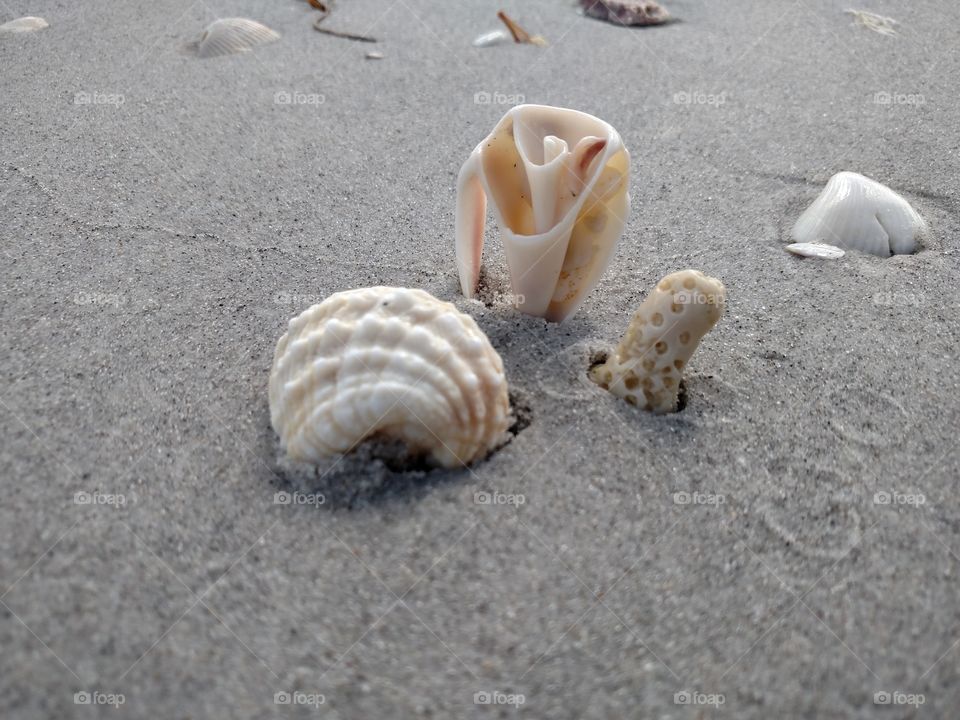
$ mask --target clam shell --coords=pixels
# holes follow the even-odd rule
[[[15,33],[30,32],[50,27],[46,20],[40,17],[28,16],[6,22],[0,25],[0,33]]]
[[[491,201],[510,271],[512,291],[522,312],[560,322],[573,314],[596,284],[611,261],[629,211],[629,155],[614,127],[596,117],[574,110],[538,105],[520,105],[508,111],[491,133],[475,149],[462,168],[458,178],[456,220],[456,254],[462,292],[472,298],[477,290],[483,245],[487,200]]]
[[[255,47],[275,41],[281,37],[278,33],[258,22],[244,18],[225,18],[216,20],[207,26],[200,38],[196,42],[195,46],[197,54],[200,58],[208,58],[250,51]]]
[[[501,443],[509,424],[508,388],[501,359],[472,318],[421,290],[389,287],[372,287],[336,293],[293,319],[277,346],[269,382],[270,420],[288,454],[295,460],[315,462],[326,456],[348,452],[365,439],[376,437],[403,441],[411,453],[423,455],[434,465],[453,468],[478,460]]]
[[[902,196],[880,183],[854,172],[840,172],[831,178],[819,196],[797,220],[791,231],[791,237],[798,243],[829,243],[848,250],[853,249],[884,257],[894,254],[907,254],[915,252],[927,230],[925,221]]]
[[[845,251],[835,246],[824,243],[794,243],[786,246],[786,250],[796,255],[804,257],[822,259],[839,259],[845,255]]]

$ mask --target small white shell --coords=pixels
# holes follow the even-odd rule
[[[572,315],[595,286],[612,259],[630,209],[629,186],[629,155],[616,129],[598,118],[575,110],[539,105],[518,105],[507,112],[487,138],[480,142],[462,167],[458,176],[456,219],[456,257],[462,292],[468,299],[476,294],[480,270],[488,199],[498,225],[511,277],[512,290],[520,311],[558,322]]]
[[[364,440],[375,436],[403,440],[410,452],[424,455],[435,465],[452,468],[477,460],[499,445],[509,425],[508,389],[501,359],[472,318],[421,290],[389,287],[372,287],[336,293],[290,321],[287,333],[278,341],[269,382],[271,422],[291,458],[314,463],[325,456],[348,452]]]
[[[854,249],[884,257],[894,254],[907,254],[915,252],[926,230],[926,223],[904,198],[886,186],[855,172],[840,172],[833,176],[819,196],[798,219],[792,229],[791,236],[795,241],[803,243],[830,243],[846,249]]]
[[[15,33],[30,32],[50,27],[46,20],[40,17],[28,16],[12,20],[0,25],[0,33]]]
[[[244,52],[248,52],[257,46],[272,42],[279,39],[280,35],[271,29],[260,23],[246,18],[225,18],[216,20],[208,26],[196,44],[197,55],[201,58],[208,58]]]
[[[824,243],[794,243],[786,246],[786,250],[796,255],[804,257],[822,259],[837,259],[845,256],[845,251],[835,246]]]
[[[507,30],[503,29],[497,29],[480,35],[473,40],[472,45],[476,47],[488,47],[506,43],[513,42],[513,38]]]

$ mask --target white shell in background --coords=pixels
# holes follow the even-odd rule
[[[216,20],[209,25],[196,43],[196,53],[201,58],[208,58],[249,51],[257,46],[272,42],[279,39],[280,35],[259,22],[244,18],[225,18]]]
[[[486,47],[513,42],[512,36],[506,29],[497,29],[492,31],[482,34],[473,40],[472,45],[476,47]]]
[[[271,421],[289,455],[296,460],[315,462],[323,457],[348,452],[365,439],[377,437],[401,440],[413,454],[423,454],[434,464],[452,469],[481,458],[500,444],[509,424],[508,389],[501,359],[472,318],[419,289],[373,287],[336,293],[290,321],[288,330],[277,345],[269,385]]]
[[[791,232],[791,238],[800,243],[828,243],[847,249],[854,249],[884,257],[894,254],[907,254],[915,252],[926,230],[926,223],[904,198],[889,188],[871,179],[853,172],[840,172],[831,178],[822,192],[796,222]]]
[[[47,21],[42,18],[33,16],[28,16],[6,22],[0,25],[0,33],[12,33],[31,32],[49,27]]]
[[[629,155],[615,129],[602,120],[582,112],[548,106],[520,105],[508,111],[490,135],[476,147],[458,176],[456,219],[456,252],[461,288],[467,298],[476,295],[483,247],[487,199],[491,200],[510,271],[512,290],[520,311],[560,322],[574,313],[609,265],[629,212]]]
[[[835,246],[823,243],[794,243],[786,246],[786,250],[796,255],[804,257],[822,259],[839,259],[845,255],[845,251]]]

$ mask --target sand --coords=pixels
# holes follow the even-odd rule
[[[900,20],[896,37],[853,25],[846,2],[667,2],[678,23],[632,31],[578,16],[572,2],[537,0],[503,6],[551,45],[472,48],[472,37],[497,26],[495,2],[341,0],[328,24],[381,37],[377,47],[320,35],[305,1],[5,2],[0,20],[42,14],[51,25],[39,33],[1,37],[0,204],[2,215],[0,450],[0,713],[5,718],[527,717],[594,718],[950,717],[960,703],[958,368],[958,73],[956,3],[874,1],[868,9]],[[289,317],[333,292],[374,283],[421,287],[474,316],[503,357],[516,403],[530,423],[500,453],[464,471],[392,471],[367,453],[322,468],[319,479],[284,462],[269,424],[266,387],[274,347]],[[611,122],[632,152],[632,211],[614,264],[574,319],[560,326],[460,296],[453,265],[454,185],[459,165],[511,104],[522,100],[582,109]],[[644,414],[584,381],[587,357],[617,341],[635,307],[661,276],[689,266],[719,277],[728,288],[728,312],[692,359],[686,410],[669,418]],[[834,263],[803,260],[783,252],[791,222],[834,172],[858,171],[901,191],[929,221],[934,236],[918,255],[883,259],[852,253]],[[248,55],[201,61],[181,50],[213,17],[246,15],[265,22],[283,38]],[[490,226],[485,263],[492,292],[509,286],[496,230]],[[275,503],[275,493],[296,491],[299,504]],[[901,706],[877,707],[878,691]]]

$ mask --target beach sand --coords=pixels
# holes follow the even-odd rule
[[[543,718],[873,718],[878,691],[901,703],[889,716],[949,717],[960,704],[960,561],[958,313],[958,8],[955,3],[874,1],[868,9],[900,20],[896,37],[854,25],[845,1],[667,2],[678,23],[633,31],[579,16],[572,1],[340,0],[327,26],[378,36],[376,47],[318,34],[306,1],[159,0],[145,3],[4,0],[0,20],[42,14],[51,26],[37,33],[1,36],[0,191],[2,226],[0,445],[0,713],[6,718],[526,717]],[[525,429],[491,458],[462,471],[391,470],[364,451],[310,473],[279,457],[265,392],[274,349],[290,317],[337,290],[380,284],[423,288],[474,317],[500,352]],[[615,261],[576,316],[560,326],[519,314],[495,295],[510,288],[496,227],[487,229],[487,304],[461,297],[452,258],[455,181],[460,165],[511,104],[522,101],[577,108],[611,122],[632,154],[632,210]],[[722,279],[728,291],[727,313],[691,361],[684,412],[660,418],[631,407],[585,380],[590,354],[615,345],[635,308],[661,276],[690,266]],[[928,219],[933,236],[918,254],[884,259],[852,252],[834,262],[805,261],[783,252],[791,224],[833,173],[860,171],[902,193]],[[244,55],[199,61],[182,48],[217,16],[251,16],[280,32],[281,40]],[[471,47],[503,7],[550,46]],[[76,703],[80,701],[124,703],[115,712]],[[297,505],[274,502],[279,493],[300,492]]]

